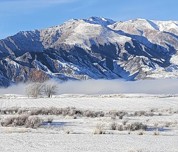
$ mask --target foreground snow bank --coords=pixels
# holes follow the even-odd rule
[[[120,135],[121,136],[115,135],[79,135],[47,134],[33,134],[29,133],[19,134],[13,133],[15,134],[0,134],[1,147],[1,151],[6,152],[12,151],[25,152],[33,151],[38,152],[46,151],[47,152],[117,152],[173,152],[178,152],[178,136],[150,136]]]

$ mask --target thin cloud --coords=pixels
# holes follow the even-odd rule
[[[68,4],[73,3],[78,1],[80,0],[0,0],[0,13],[16,12],[25,11],[25,10],[27,11],[32,9],[41,8],[50,7],[56,5]]]
[[[35,0],[1,0],[0,3],[23,3],[21,2],[26,3],[37,3],[35,4],[42,3],[55,4],[59,3],[57,4],[64,3],[70,3],[75,1],[77,0],[37,0],[39,1]]]

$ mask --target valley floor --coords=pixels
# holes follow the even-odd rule
[[[44,115],[41,111],[37,116],[44,120],[51,118],[53,119],[53,123],[45,123],[36,129],[28,128],[21,126],[0,126],[0,151],[7,152],[33,152],[31,151],[40,152],[117,152],[178,152],[178,95],[157,95],[135,94],[122,94],[118,95],[64,95],[56,96],[50,99],[48,98],[43,98],[35,99],[22,96],[12,95],[0,95],[0,111],[1,109],[0,119],[1,123],[5,119],[9,117],[22,115],[23,113],[16,112],[23,109],[42,109],[54,107],[60,108],[73,107],[84,113],[80,115],[73,115],[63,114],[59,115],[49,114]],[[132,131],[125,128],[127,124],[142,123],[147,126],[147,130],[140,129]],[[93,111],[98,112],[104,112],[103,116],[91,116]],[[116,124],[117,130],[110,127],[114,124]],[[98,130],[103,132],[105,134],[99,134]],[[115,115],[116,111],[120,114]],[[12,110],[11,114],[8,110]]]

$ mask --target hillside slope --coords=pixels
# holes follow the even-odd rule
[[[156,21],[141,19],[131,20],[123,22],[116,22],[109,19],[96,17],[92,17],[88,19],[76,19],[70,20],[61,25],[41,30],[28,31],[20,32],[13,36],[7,37],[6,39],[0,40],[0,86],[7,86],[13,83],[24,82],[29,80],[34,81],[42,81],[46,79],[53,78],[64,80],[72,79],[76,80],[95,79],[113,79],[122,78],[128,80],[148,79],[153,78],[178,77],[178,56],[177,52],[178,48],[178,21]]]

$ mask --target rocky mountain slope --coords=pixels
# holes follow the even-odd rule
[[[6,39],[0,40],[0,86],[7,86],[13,83],[32,81],[42,81],[50,78],[54,78],[64,80],[72,79],[76,80],[95,79],[113,79],[122,78],[128,80],[148,79],[153,78],[178,77],[178,21],[157,21],[141,19],[131,20],[123,22],[117,22],[104,18],[92,17],[88,19],[76,19],[70,20],[61,25],[41,30],[28,31],[20,32],[13,36],[7,37]]]

